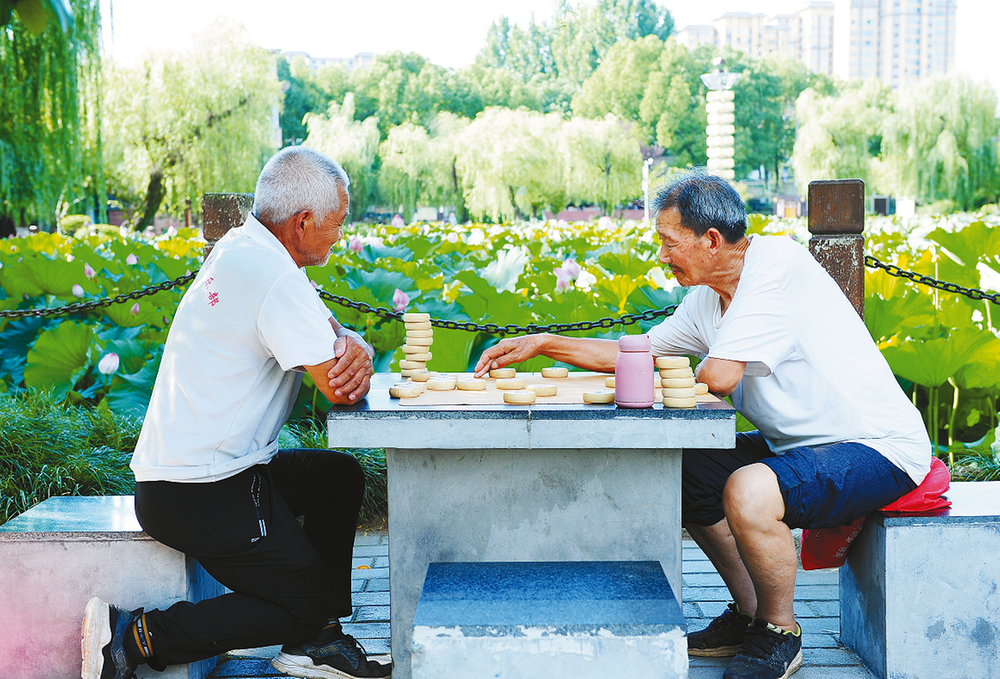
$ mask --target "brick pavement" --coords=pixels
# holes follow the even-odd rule
[[[804,666],[793,676],[797,679],[871,679],[872,675],[864,668],[856,656],[838,643],[839,630],[838,577],[836,569],[809,572],[799,571],[795,596],[797,617],[804,631]],[[375,656],[389,653],[388,535],[384,533],[359,534],[355,543],[354,560],[353,597],[356,608],[352,620],[344,625],[346,631],[355,637]],[[726,588],[703,552],[689,539],[683,542],[683,611],[690,631],[700,629],[723,611],[729,600]],[[234,652],[223,656],[209,679],[249,679],[284,676],[270,668],[269,659],[278,652],[277,646]],[[691,658],[689,679],[720,679],[728,659]]]

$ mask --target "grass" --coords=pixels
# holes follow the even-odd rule
[[[62,406],[46,392],[25,392],[16,396],[0,394],[0,525],[51,496],[132,495],[135,482],[129,464],[142,424],[142,419],[113,413],[103,401],[96,407]],[[360,519],[361,527],[370,530],[384,530],[387,516],[386,467],[384,450],[347,450],[359,460],[366,476],[366,493]],[[318,423],[303,422],[286,425],[279,440],[282,447],[327,448],[325,429]]]
[[[92,408],[58,406],[48,393],[30,393],[14,397],[0,397],[0,524],[49,497],[68,495],[125,495],[134,493],[134,480],[128,465],[141,425],[139,420],[114,414],[104,405]]]

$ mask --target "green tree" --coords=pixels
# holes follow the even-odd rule
[[[558,113],[544,114],[522,110],[491,108],[480,113],[462,134],[462,146],[457,156],[457,168],[462,177],[466,204],[470,213],[497,221],[501,219],[525,219],[540,214],[545,207],[558,212],[565,204],[565,191],[558,151],[559,129],[563,122]]]
[[[662,42],[658,37],[650,35],[636,40],[621,40],[608,50],[601,64],[584,82],[572,100],[572,110],[575,115],[596,118],[610,114],[620,119],[641,121],[643,125],[643,136],[647,143],[653,140],[655,133],[655,121],[646,119],[640,115],[644,97],[650,81],[655,78],[654,73],[659,71],[659,59],[664,47]]]
[[[427,127],[439,112],[448,111],[471,118],[482,109],[482,102],[472,82],[467,78],[450,70],[433,64],[420,55],[412,53],[394,52],[378,56],[372,64],[351,74],[350,87],[355,96],[355,107],[358,120],[377,119],[381,137],[385,138],[392,127],[408,122]]]
[[[0,236],[13,234],[15,225],[36,221],[45,226],[53,226],[70,208],[102,214],[105,204],[102,196],[101,139],[96,121],[100,119],[102,86],[99,52],[100,16],[98,0],[72,0],[72,16],[67,16],[65,3],[33,1],[18,4],[12,16],[13,3],[5,0],[0,5],[0,161]],[[48,20],[55,7],[58,21]]]
[[[274,57],[268,51],[250,44],[241,26],[221,21],[210,28],[189,55],[166,54],[150,57],[138,68],[113,68],[109,76],[105,133],[110,190],[134,213],[133,224],[138,228],[149,226],[162,207],[176,215],[184,209],[187,199],[196,205],[206,192],[251,192],[262,164],[280,145],[276,122],[280,91]]]
[[[277,72],[284,95],[279,121],[282,135],[282,145],[300,144],[307,132],[303,120],[305,114],[325,111],[329,103],[330,99],[303,57],[293,57],[290,62],[284,55],[277,59]]]
[[[706,71],[705,59],[696,58],[683,46],[670,37],[664,42],[654,35],[632,40],[621,40],[609,50],[601,64],[583,84],[573,101],[573,114],[600,118],[609,113],[624,120],[634,120],[641,124],[641,137],[644,144],[661,146],[674,163],[679,165],[704,164],[706,160],[705,139],[706,116],[704,94],[705,90],[699,76]]]
[[[634,124],[625,123],[610,114],[602,119],[573,118],[564,124],[561,131],[560,150],[565,166],[564,173],[567,193],[571,201],[597,203],[605,215],[611,215],[616,206],[627,200],[637,196],[641,193],[642,157],[639,139]]]
[[[880,170],[878,159],[880,153],[884,122],[891,117],[894,107],[894,96],[890,88],[873,79],[862,83],[848,83],[840,96],[823,95],[811,87],[803,91],[796,102],[796,115],[799,125],[799,130],[794,146],[792,161],[797,186],[801,195],[805,195],[809,183],[814,180],[857,178],[864,180],[871,190],[876,188]]]
[[[726,55],[726,66],[730,71],[743,72],[735,87],[736,134],[735,141],[736,177],[742,177],[756,170],[761,170],[767,188],[775,188],[782,169],[790,161],[796,137],[795,103],[802,91],[808,87],[829,94],[835,94],[832,82],[827,76],[810,72],[800,60],[783,57],[750,59],[739,53],[731,52]]]
[[[391,129],[386,139],[379,147],[379,156],[381,160],[381,167],[378,177],[378,184],[382,199],[404,215],[412,215],[419,201],[426,196],[430,170],[430,136],[424,128],[410,123],[404,123]]]
[[[319,150],[337,161],[347,173],[351,181],[350,188],[351,214],[359,218],[364,214],[368,207],[378,201],[378,188],[377,184],[379,135],[378,122],[373,116],[359,122],[355,120],[354,94],[350,93],[345,98],[343,104],[331,103],[326,114],[305,114],[305,122],[309,133],[303,145]]]
[[[923,203],[946,199],[954,201],[960,209],[968,210],[996,200],[998,191],[997,134],[997,95],[989,86],[958,77],[925,80],[899,91],[895,115],[886,123],[882,147],[884,162],[884,189],[900,195],[910,196]]]

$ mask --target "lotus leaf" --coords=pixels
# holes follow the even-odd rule
[[[24,379],[26,386],[42,390],[52,389],[57,401],[63,400],[79,379],[86,373],[89,363],[88,356],[94,332],[94,327],[65,320],[54,328],[48,329],[41,332],[27,356],[27,366],[24,372]]]

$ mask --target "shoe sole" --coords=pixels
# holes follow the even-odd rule
[[[82,658],[81,679],[100,679],[103,669],[104,659],[103,648],[111,642],[110,615],[110,606],[98,597],[94,597],[88,603],[85,610],[81,634],[81,652]]]
[[[316,666],[311,659],[300,656],[293,656],[280,651],[271,661],[272,667],[283,674],[301,679],[358,679],[357,676],[349,674],[328,666]],[[308,661],[309,665],[303,664],[303,660]],[[385,679],[391,679],[390,673]]]
[[[777,679],[787,679],[803,665],[803,657],[802,652],[800,649],[796,656],[792,660],[786,672]]]
[[[688,648],[688,655],[698,657],[730,657],[735,656],[739,651],[742,645],[735,645],[733,646],[726,646],[702,649],[698,648]]]

